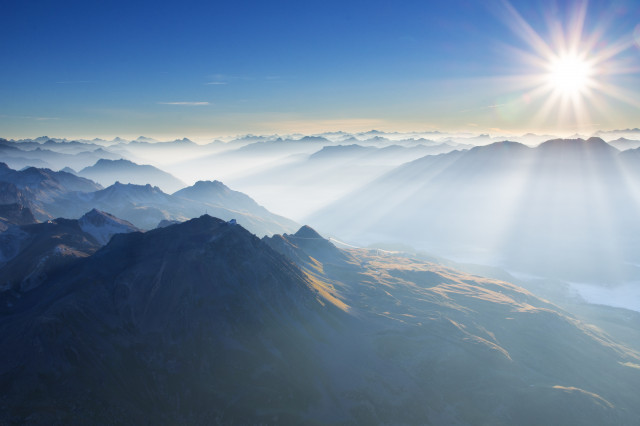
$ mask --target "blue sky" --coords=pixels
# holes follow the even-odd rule
[[[560,122],[552,108],[569,108],[551,105],[547,114],[531,121],[545,101],[544,95],[523,103],[525,77],[535,71],[522,58],[532,48],[526,37],[520,37],[508,10],[510,4],[541,38],[549,41],[555,25],[566,28],[581,3],[554,2],[400,1],[185,1],[179,2],[67,1],[13,1],[0,3],[0,137],[16,138],[42,135],[75,137],[148,135],[161,137],[188,136],[198,139],[236,133],[314,132],[325,130],[412,130],[535,131],[601,128],[640,127],[638,105],[603,92],[593,100],[606,107],[589,109],[588,120],[576,120],[568,112]],[[602,77],[622,95],[640,89],[640,6],[636,0],[588,2],[583,35],[599,34],[594,50],[625,39],[628,45],[611,60],[617,70]],[[635,28],[639,44],[631,45]]]

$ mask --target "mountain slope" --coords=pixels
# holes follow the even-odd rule
[[[60,218],[43,223],[14,226],[0,234],[0,290],[14,289],[23,292],[33,289],[49,279],[51,275],[63,270],[77,259],[89,256],[109,241],[113,235],[121,233],[138,232],[139,230],[129,223],[94,209],[77,220],[72,220]]]
[[[11,204],[0,204],[0,232],[4,231],[9,225],[26,225],[36,223],[36,221],[30,209],[18,203]]]
[[[550,140],[533,149],[515,142],[501,142],[465,151],[425,157],[401,166],[309,217],[307,221],[322,230],[362,244],[390,241],[400,242],[445,256],[471,262],[503,266],[508,269],[541,276],[548,276],[582,282],[619,282],[640,277],[640,270],[631,266],[637,245],[630,236],[640,231],[636,218],[640,211],[635,200],[640,186],[637,163],[631,160],[632,150],[621,153],[597,137],[586,140]]]
[[[75,423],[89,419],[95,423],[157,424],[196,423],[255,424],[260,423],[437,424],[580,424],[633,425],[640,414],[635,390],[640,386],[639,355],[549,303],[512,284],[466,274],[436,264],[373,250],[339,250],[306,226],[296,233],[260,240],[237,225],[207,216],[144,233],[119,234],[92,256],[78,260],[37,288],[15,295],[0,292],[0,387],[2,391],[0,422]],[[296,265],[284,258],[293,252]],[[279,254],[272,247],[289,248]]]
[[[316,353],[329,349],[316,337],[332,333],[330,321],[341,317],[341,311],[320,303],[305,275],[242,228],[205,216],[186,223],[141,234],[120,235],[112,240],[106,247],[59,278],[18,301],[3,317],[0,334],[2,382],[4,411],[1,420],[22,419],[27,411],[31,419],[69,421],[91,418],[95,422],[211,423],[217,421],[248,423],[272,421],[299,422],[311,419],[301,408],[322,399],[322,367],[316,363]],[[39,397],[27,396],[36,388],[43,389]],[[67,330],[61,335],[55,331],[59,326]]]
[[[108,213],[94,209],[81,217],[78,221],[78,223],[82,231],[90,235],[101,245],[107,244],[113,235],[132,232],[140,232],[140,230],[130,223],[124,220],[118,218]]]
[[[217,215],[215,208],[222,208],[242,214],[239,219],[242,225],[241,217],[247,215],[253,218],[271,222],[278,225],[281,230],[276,230],[267,233],[271,234],[279,232],[282,230],[293,230],[298,226],[294,221],[272,213],[262,206],[257,203],[249,196],[241,192],[232,190],[221,182],[217,181],[198,181],[193,186],[185,188],[173,194],[173,196],[202,203],[212,209],[211,211]]]
[[[89,192],[101,189],[100,185],[90,180],[62,171],[56,172],[49,169],[40,169],[32,167],[18,171],[11,169],[5,163],[0,163],[0,189],[2,189],[2,202],[7,204],[17,202],[29,208],[38,220],[45,220],[55,217],[46,210],[44,205],[51,202],[57,197],[74,192]]]
[[[351,312],[379,331],[369,334],[368,343],[377,356],[405,373],[417,388],[410,391],[417,397],[414,402],[404,401],[411,408],[389,421],[401,423],[448,424],[632,424],[637,400],[630,390],[640,382],[640,375],[635,371],[640,355],[623,344],[616,342],[597,328],[582,322],[557,307],[510,283],[466,274],[437,264],[378,250],[339,250],[308,227],[300,230],[300,235],[265,237],[267,243],[296,262],[309,273],[322,278],[328,291],[349,306]],[[373,394],[366,396],[373,406],[369,413],[379,417],[392,402]],[[378,369],[377,386],[390,377]],[[419,414],[419,400],[428,414]],[[381,416],[373,422],[385,422]]]
[[[168,192],[173,192],[185,187],[185,183],[170,174],[150,165],[140,165],[124,159],[115,160],[99,159],[93,166],[87,167],[78,172],[78,175],[88,178],[107,186],[114,184],[116,181],[141,185],[150,184],[157,186]]]
[[[46,209],[55,216],[76,218],[93,208],[108,212],[133,224],[142,229],[154,229],[162,220],[174,220],[183,221],[209,213],[226,220],[236,219],[239,223],[261,236],[290,231],[297,227],[295,222],[271,213],[254,202],[246,195],[229,189],[221,183],[203,182],[180,193],[196,199],[166,194],[160,188],[147,185],[122,184],[118,182],[108,188],[90,193],[74,193],[61,196],[46,205]]]

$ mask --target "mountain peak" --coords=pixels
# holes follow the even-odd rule
[[[108,159],[101,158],[91,167],[102,166],[116,166],[114,167],[121,166],[126,166],[137,165],[137,164],[125,159],[112,160]]]
[[[193,186],[195,188],[201,189],[208,188],[218,188],[222,189],[227,187],[225,184],[220,181],[216,180],[210,181],[211,180],[203,181],[201,180],[196,182]]]
[[[477,146],[471,149],[470,152],[473,151],[493,152],[497,151],[514,150],[525,150],[530,148],[519,142],[505,140],[505,141],[494,142],[490,144],[481,146]]]
[[[609,145],[600,137],[591,137],[585,140],[581,138],[565,139],[560,138],[549,140],[540,144],[538,148],[547,149],[559,148],[576,149],[589,149],[596,148],[609,149],[614,148]]]
[[[128,221],[116,217],[106,212],[101,211],[94,208],[79,219],[78,223],[83,232],[87,233],[94,237],[100,244],[104,245],[110,240],[113,235],[121,233],[137,232],[141,231]]]
[[[312,228],[307,225],[303,225],[294,235],[295,237],[300,238],[305,238],[310,239],[308,238],[317,239],[324,239],[323,237]]]

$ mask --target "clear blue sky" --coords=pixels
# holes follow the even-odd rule
[[[522,106],[523,93],[513,81],[534,71],[511,48],[524,52],[532,50],[526,39],[519,37],[505,3],[472,1],[179,1],[15,1],[0,2],[0,137],[18,138],[42,135],[76,137],[105,136],[189,136],[197,138],[236,133],[282,133],[298,131],[386,129],[391,130],[486,130],[539,131],[571,125],[553,121],[554,111],[532,123],[530,119],[545,101],[536,98]],[[590,1],[584,23],[584,37],[599,31],[597,49],[619,40],[632,40],[634,29],[639,42],[616,54],[617,73],[606,78],[623,94],[640,89],[640,3],[636,0]],[[510,3],[535,32],[548,41],[554,23],[565,28],[580,3],[515,1]],[[638,106],[603,95],[607,108],[592,108],[587,124],[605,128],[640,127]]]

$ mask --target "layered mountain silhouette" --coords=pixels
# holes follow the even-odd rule
[[[28,142],[24,141],[18,142],[0,139],[0,153],[4,162],[17,169],[28,167],[35,167],[57,169],[68,167],[79,169],[89,166],[102,158],[114,160],[120,158],[120,156],[98,145],[73,141],[57,141],[49,139],[42,142]]]
[[[58,218],[44,223],[15,225],[0,233],[0,289],[26,291],[33,289],[49,279],[50,275],[62,271],[76,259],[88,256],[108,242],[113,235],[121,233],[136,232],[140,230],[127,222],[95,209],[76,220]]]
[[[180,190],[174,193],[174,196],[207,204],[223,206],[231,210],[250,213],[257,215],[269,215],[270,213],[263,207],[257,204],[252,198],[241,192],[232,190],[221,182],[217,181],[198,181],[192,186]]]
[[[65,172],[55,172],[49,169],[40,169],[32,167],[17,171],[10,168],[4,163],[0,163],[0,204],[6,204],[17,203],[29,208],[36,218],[40,220],[45,220],[53,217],[45,210],[44,205],[51,202],[57,197],[73,192],[89,192],[101,189],[100,185],[90,180]]]
[[[93,208],[105,211],[126,220],[143,229],[154,229],[162,220],[171,220],[184,221],[208,212],[227,220],[235,219],[256,234],[267,235],[294,230],[297,226],[295,222],[272,213],[260,206],[244,194],[231,190],[219,182],[200,182],[192,187],[186,188],[172,195],[164,193],[160,188],[149,185],[124,184],[118,182],[104,189],[90,193],[71,193],[58,197],[46,206],[51,215],[59,217],[67,217],[74,218]]]
[[[483,263],[503,265],[511,269],[537,275],[560,277],[577,281],[625,281],[638,274],[628,262],[632,262],[637,245],[631,237],[640,229],[636,218],[639,212],[635,194],[640,186],[637,163],[632,157],[633,151],[620,152],[599,138],[568,140],[551,140],[533,148],[514,142],[501,142],[464,151],[424,157],[397,168],[309,218],[318,227],[341,237],[364,243],[383,241],[403,242],[436,253]]]
[[[166,193],[156,186],[115,183],[104,189],[98,184],[88,179],[66,172],[54,172],[48,169],[29,168],[21,171],[11,169],[0,162],[0,204],[19,204],[30,209],[36,218],[41,221],[59,217],[78,218],[94,208],[114,215],[132,223],[137,227],[143,229],[153,229],[163,220],[183,221],[206,213],[210,213],[227,220],[235,219],[253,232],[262,236],[294,231],[298,226],[296,222],[270,212],[258,204],[245,194],[230,189],[218,181],[209,182],[201,181],[172,195]]]
[[[130,161],[122,159],[117,160],[99,159],[93,166],[87,167],[79,171],[78,175],[98,182],[104,186],[110,186],[116,182],[137,184],[141,185],[152,184],[161,188],[167,192],[174,192],[186,186],[186,184],[174,176],[155,167],[150,165],[140,165]]]
[[[37,287],[0,292],[0,385],[3,390],[1,422],[75,423],[89,419],[96,423],[226,423],[485,424],[633,424],[640,414],[635,391],[640,383],[638,353],[521,288],[505,282],[480,278],[432,263],[373,250],[339,250],[308,226],[292,234],[260,240],[236,224],[206,216],[144,233],[117,234],[93,255],[75,260],[62,271],[49,276]]]

